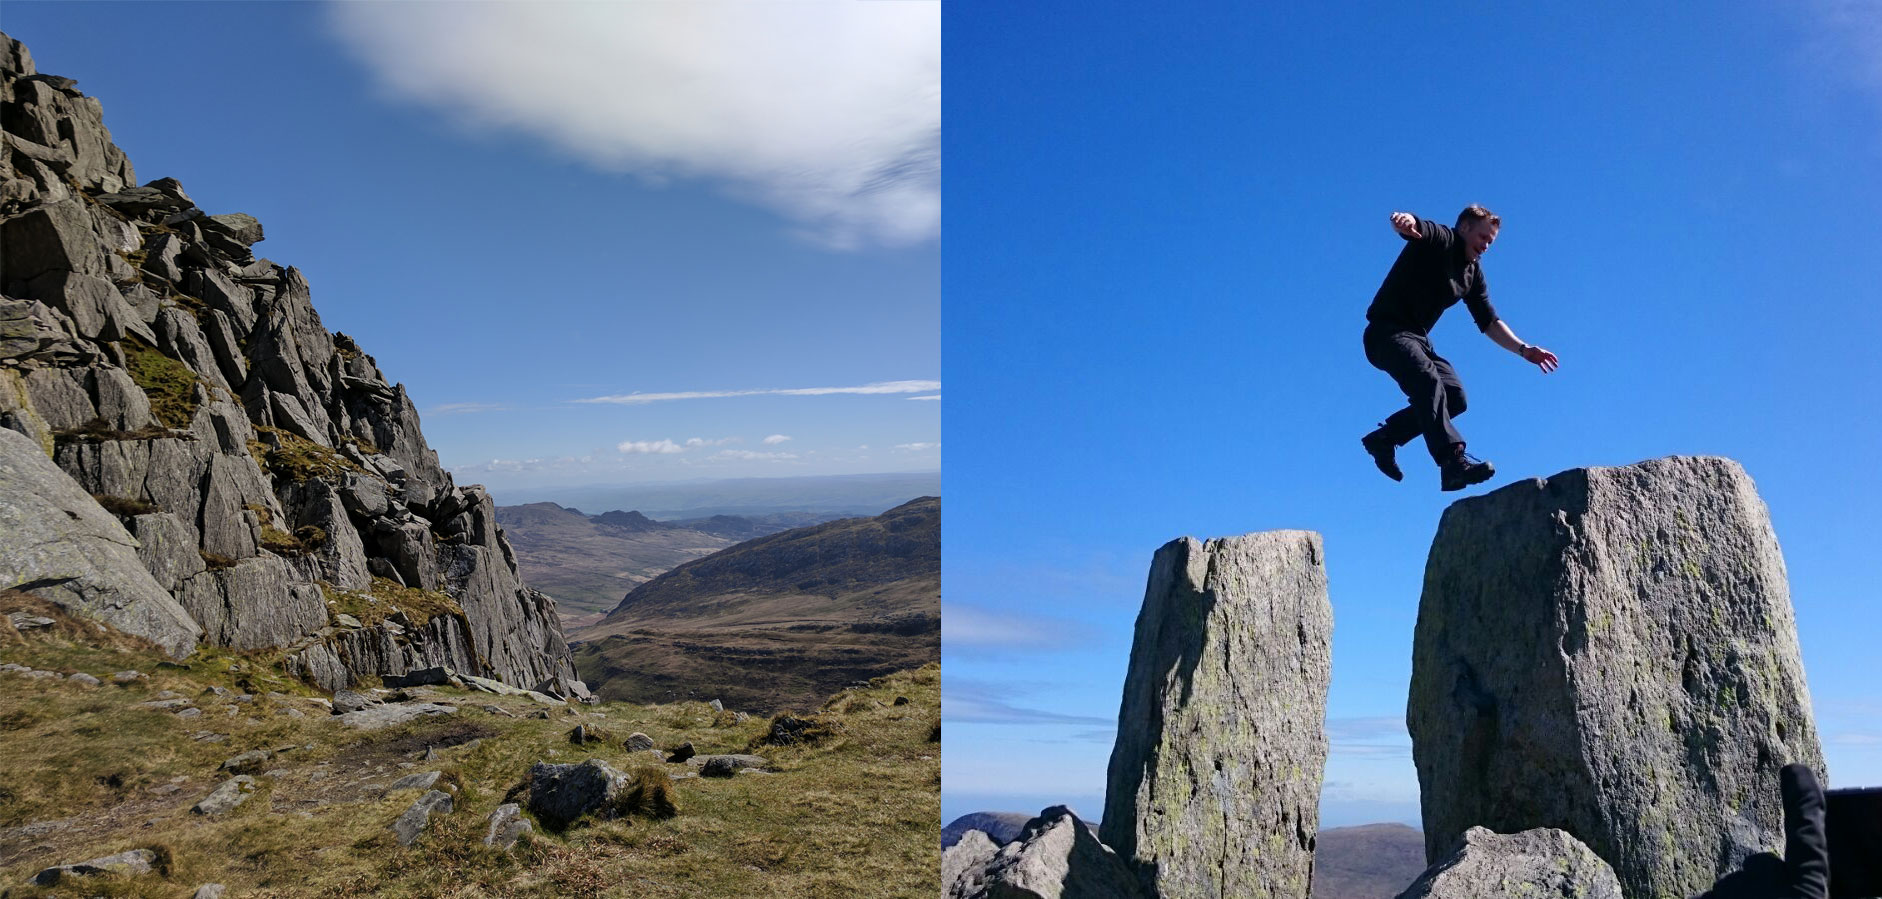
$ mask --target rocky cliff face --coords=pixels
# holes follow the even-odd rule
[[[1327,743],[1323,724],[1330,671],[1332,619],[1320,536],[1307,531],[1277,531],[1203,541],[1185,537],[1161,548],[1154,557],[1124,685],[1100,835],[1134,870],[1151,895],[1210,897],[1308,897]]]
[[[1741,466],[1726,458],[1671,457],[1624,467],[1576,469],[1460,501],[1446,510],[1430,552],[1415,638],[1408,720],[1420,782],[1429,861],[1437,862],[1473,825],[1508,834],[1537,827],[1565,829],[1610,863],[1627,896],[1697,895],[1754,853],[1784,845],[1778,770],[1791,761],[1822,769],[1781,555],[1765,508]]]
[[[252,255],[264,229],[247,214],[204,214],[172,178],[137,187],[130,162],[112,142],[97,101],[79,93],[70,79],[37,74],[25,46],[0,34],[0,115],[5,133],[0,149],[0,426],[26,436],[119,522],[151,578],[187,612],[187,619],[148,613],[122,626],[167,646],[186,647],[198,639],[236,649],[287,648],[286,666],[332,690],[364,677],[441,664],[527,686],[574,672],[550,598],[524,587],[485,491],[455,485],[424,440],[412,401],[351,339],[324,329],[301,272]],[[38,578],[21,565],[0,565],[15,586]]]

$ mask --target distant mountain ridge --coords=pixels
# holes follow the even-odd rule
[[[940,499],[924,496],[871,518],[844,519],[763,536],[679,566],[630,591],[604,619],[571,635],[579,665],[598,694],[659,702],[674,697],[721,698],[731,707],[760,712],[806,705],[851,682],[939,659]]]
[[[493,489],[493,494],[506,506],[550,501],[566,508],[637,510],[651,518],[670,522],[721,515],[751,517],[780,513],[809,512],[825,516],[822,520],[853,516],[873,516],[915,496],[940,495],[941,478],[938,472],[725,479],[653,484]]]
[[[746,539],[837,518],[835,513],[780,513],[750,517],[715,516],[677,521],[658,521],[640,512],[613,510],[595,516],[549,502],[496,507],[496,516],[516,554],[518,566],[532,585],[556,599],[565,628],[591,623],[613,608],[627,591],[680,564],[704,556]]]

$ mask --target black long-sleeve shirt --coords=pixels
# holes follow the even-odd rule
[[[1427,220],[1418,220],[1419,237],[1405,237],[1406,243],[1379,289],[1366,315],[1369,322],[1398,331],[1411,331],[1427,335],[1444,311],[1462,298],[1480,331],[1485,331],[1499,319],[1488,297],[1487,284],[1478,261],[1467,258],[1463,239],[1449,227]]]

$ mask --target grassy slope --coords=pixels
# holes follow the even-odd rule
[[[9,896],[38,895],[26,882],[38,869],[136,848],[163,847],[171,857],[168,874],[87,882],[85,894],[173,897],[214,881],[243,896],[384,894],[394,896],[781,896],[848,895],[932,897],[938,880],[939,744],[929,741],[939,717],[939,666],[900,673],[836,695],[825,706],[842,731],[816,747],[760,747],[777,774],[674,781],[680,814],[668,820],[633,818],[578,826],[559,836],[539,831],[508,854],[481,846],[486,818],[536,761],[577,762],[592,755],[628,771],[638,764],[618,742],[630,732],[645,732],[664,748],[689,739],[701,753],[746,751],[767,726],[760,716],[741,722],[697,702],[648,707],[613,703],[551,711],[549,720],[526,717],[539,705],[439,687],[435,701],[458,702],[461,712],[367,735],[342,728],[311,700],[316,694],[271,670],[267,657],[202,651],[182,667],[163,665],[161,654],[121,641],[61,620],[61,633],[16,637],[0,623],[0,660],[68,673],[84,671],[107,681],[100,687],[0,673],[0,885]],[[387,827],[419,793],[380,797],[383,786],[401,775],[439,769],[456,789],[456,811],[437,816],[414,848],[397,848]],[[246,749],[310,746],[279,754],[247,803],[222,818],[204,819],[188,809],[224,779],[219,762]],[[205,713],[191,720],[131,707],[166,689],[194,698]],[[565,736],[577,722],[600,728],[613,740],[577,748]],[[247,705],[203,693],[209,686],[242,687],[257,694]],[[147,672],[149,681],[118,687],[108,677],[126,667]],[[480,744],[442,748],[436,761],[419,761],[426,747],[459,743],[476,735]],[[221,743],[198,742],[192,733],[227,734]],[[484,712],[485,705],[505,707],[519,718]],[[173,782],[181,788],[165,796],[153,791]]]

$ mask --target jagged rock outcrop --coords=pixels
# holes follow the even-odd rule
[[[981,831],[971,831],[943,854],[942,871],[946,899],[1144,899],[1155,894],[1146,892],[1129,866],[1092,834],[1089,828],[1068,807],[1054,806],[1027,822],[1016,840],[998,847]]]
[[[149,639],[177,658],[192,652],[203,630],[140,562],[135,542],[120,523],[51,462],[36,443],[17,433],[0,427],[0,535],[4,535],[4,546],[0,546],[0,585],[29,591],[69,610],[94,616],[125,632]]]
[[[1189,537],[1173,541],[1156,552],[1136,629],[1111,760],[1100,837],[1135,869],[1149,893],[1170,896],[1308,896],[1321,785],[1327,748],[1323,717],[1330,678],[1331,613],[1320,536],[1307,531],[1274,531],[1201,542]]]
[[[1766,508],[1738,463],[1717,457],[1671,457],[1623,467],[1577,469],[1512,485],[1448,507],[1430,550],[1415,637],[1408,720],[1420,782],[1428,860],[1435,861],[1474,825],[1509,834],[1541,826],[1566,830],[1611,864],[1628,896],[1697,895],[1754,853],[1784,844],[1778,769],[1792,761],[1822,769],[1783,564]]]
[[[1502,899],[1525,896],[1555,896],[1582,899],[1622,899],[1621,888],[1610,866],[1578,840],[1562,830],[1539,828],[1504,836],[1476,826],[1465,833],[1463,841],[1447,859],[1431,868],[1396,899]]]
[[[169,177],[138,187],[129,161],[112,142],[97,101],[80,94],[72,80],[38,74],[24,45],[0,34],[0,355],[0,424],[57,463],[77,494],[110,511],[133,540],[119,540],[207,643],[241,649],[288,648],[287,668],[328,689],[439,664],[526,687],[575,674],[551,599],[522,585],[490,499],[481,488],[456,486],[423,439],[413,401],[351,339],[325,330],[301,272],[252,255],[263,225],[244,213],[208,215]],[[0,546],[0,588],[39,582],[18,576],[12,533]],[[187,652],[182,625],[168,630],[113,621]],[[35,590],[71,608],[97,608],[96,598]],[[169,607],[142,599],[123,608],[154,610]]]

